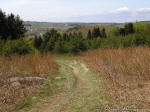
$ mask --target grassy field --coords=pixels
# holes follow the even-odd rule
[[[16,104],[21,100],[25,98],[30,94],[39,92],[39,89],[43,86],[38,84],[36,85],[24,84],[18,87],[16,87],[12,86],[9,80],[9,78],[18,77],[34,77],[49,78],[53,72],[58,72],[59,69],[57,63],[53,61],[53,55],[49,54],[45,55],[41,55],[37,54],[38,55],[15,56],[7,57],[8,58],[1,57],[0,60],[0,107],[2,108],[11,105]]]
[[[149,92],[150,84],[150,62],[149,64],[150,58],[150,49],[145,47],[134,47],[136,48],[112,49],[101,49],[93,51],[90,51],[86,53],[82,53],[81,56],[82,60],[86,61],[85,62],[91,70],[97,74],[99,78],[103,77],[105,81],[105,89],[106,87],[109,94],[112,105],[119,106],[133,106],[137,108],[142,108],[149,109],[150,103],[149,96],[150,90]]]
[[[3,107],[7,105],[8,107],[6,112],[71,112],[106,112],[105,107],[111,108],[116,107],[125,107],[136,108],[130,110],[126,110],[127,112],[142,111],[137,109],[145,109],[144,112],[148,112],[150,104],[149,98],[150,78],[149,76],[150,72],[150,48],[144,47],[135,47],[131,48],[107,49],[99,49],[83,53],[77,56],[71,58],[67,56],[54,56],[50,54],[44,55],[38,55],[14,56],[6,58],[0,58],[1,66],[1,81],[1,87],[0,100],[3,101],[0,106]],[[37,76],[49,79],[42,85],[38,85],[38,84],[30,86],[26,85],[23,85],[18,88],[12,87],[7,80],[11,77],[16,77],[14,76],[20,77],[33,76]],[[9,109],[8,105],[12,105]]]

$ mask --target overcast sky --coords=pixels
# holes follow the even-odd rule
[[[150,20],[150,0],[0,0],[0,7],[3,11],[7,13],[7,14],[12,12],[12,13],[20,15],[21,18],[26,21],[38,21],[59,22],[122,22],[137,21],[135,20],[141,21],[146,20]]]

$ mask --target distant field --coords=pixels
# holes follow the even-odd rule
[[[26,25],[28,30],[27,34],[30,35],[38,35],[43,34],[47,31],[48,31],[53,28],[54,28],[59,31],[61,32],[74,29],[74,28],[78,28],[86,26],[93,26],[97,25],[108,26],[117,26],[119,27],[123,25],[122,23],[60,23],[44,22],[33,22],[27,21],[23,24],[25,24],[25,27]],[[30,27],[30,29],[28,25],[32,25]]]
[[[46,32],[53,28],[59,31],[59,32],[63,32],[67,31],[76,32],[80,31],[83,32],[84,37],[87,34],[88,30],[89,29],[90,29],[95,26],[106,26],[104,27],[111,26],[112,28],[115,27],[123,27],[124,23],[66,23],[68,22],[64,23],[60,23],[48,22],[39,22],[29,21],[25,21],[24,23],[27,28],[27,32],[26,34],[31,36],[34,35],[32,36],[37,35],[42,35]],[[143,21],[141,22],[145,22],[149,24],[150,22],[148,21]],[[30,27],[27,25],[31,25]],[[108,32],[109,34],[109,31]]]

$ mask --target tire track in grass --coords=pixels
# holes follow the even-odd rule
[[[37,108],[30,111],[31,112],[97,112],[96,110],[96,106],[104,106],[107,102],[107,98],[104,93],[103,91],[102,84],[103,84],[102,80],[99,80],[94,77],[94,74],[89,71],[84,64],[80,62],[67,60],[64,60],[60,59],[62,60],[57,60],[57,61],[60,66],[60,72],[63,74],[65,74],[65,77],[67,82],[65,85],[66,90],[64,89],[59,95],[55,95],[52,99],[49,99],[46,103],[42,104],[38,107]]]

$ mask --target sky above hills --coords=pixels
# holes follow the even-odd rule
[[[12,13],[20,15],[21,18],[26,21],[37,21],[58,22],[124,22],[137,21],[141,21],[150,20],[150,0],[0,0],[0,7],[2,10],[8,14],[12,12]]]

